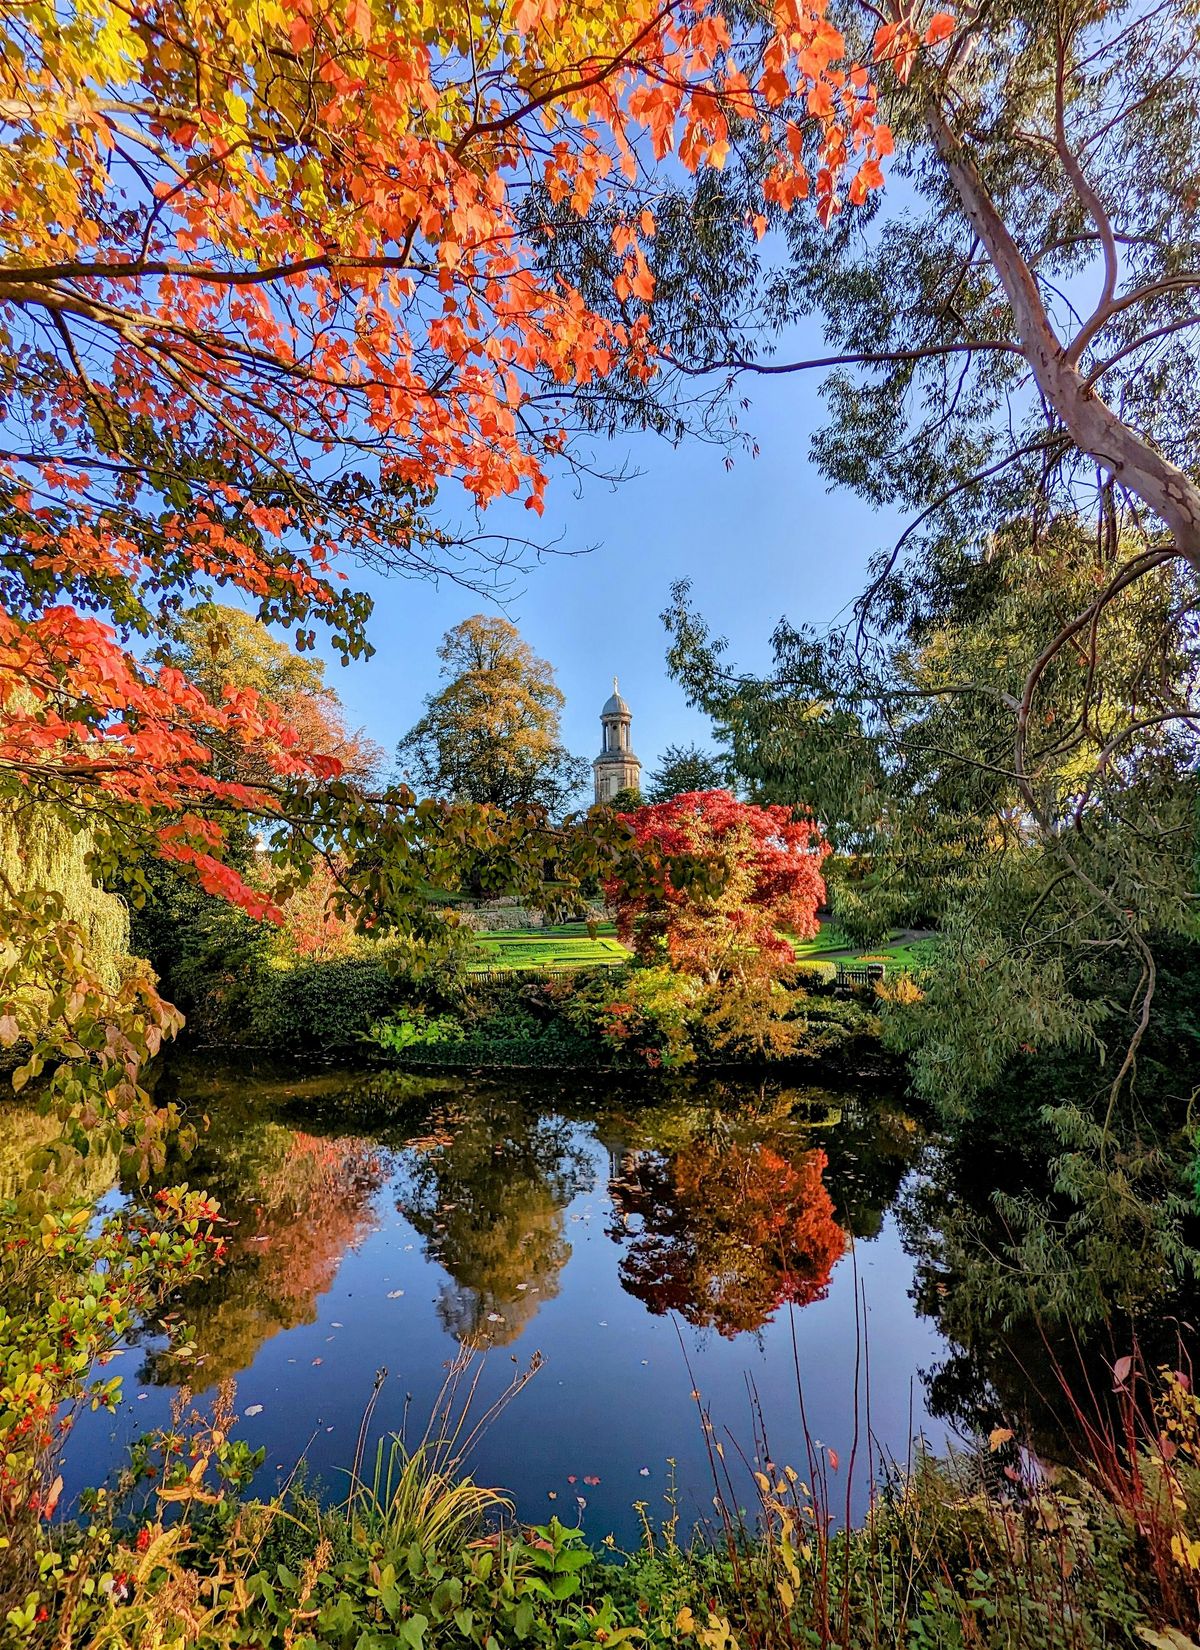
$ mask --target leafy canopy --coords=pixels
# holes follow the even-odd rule
[[[564,701],[549,663],[537,657],[512,623],[498,616],[475,615],[446,632],[438,651],[447,685],[426,699],[426,713],[399,744],[396,755],[399,772],[417,791],[506,809],[537,805],[557,814],[587,779],[587,764],[566,751],[559,738],[559,714]]]
[[[647,800],[653,803],[667,802],[683,793],[722,788],[725,780],[724,768],[720,758],[694,744],[687,745],[668,745],[664,751],[657,768],[650,773],[647,782]]]
[[[249,687],[207,692],[152,650],[181,611],[233,591],[307,650],[321,625],[345,657],[365,652],[369,601],[348,586],[345,564],[476,581],[515,547],[453,527],[455,498],[472,510],[509,496],[540,512],[550,470],[572,460],[574,399],[617,371],[644,383],[657,369],[649,315],[656,167],[672,151],[687,171],[727,162],[735,129],[798,96],[812,107],[785,130],[772,190],[814,194],[824,218],[872,187],[888,143],[869,72],[842,67],[846,44],[812,0],[786,0],[735,23],[711,6],[501,0],[458,12],[420,0],[168,0],[154,7],[85,0],[71,7],[8,8],[0,18],[4,137],[0,160],[0,799],[31,798],[93,831],[92,869],[113,878],[152,850],[257,916],[277,913],[226,851],[230,820],[265,821],[272,853],[304,873],[318,851],[339,856],[347,895],[373,924],[413,920],[429,885],[458,886],[464,859],[488,856],[488,877],[507,890],[571,885],[622,833],[568,845],[531,825],[420,805],[402,789],[377,800],[346,781],[341,761]],[[174,1022],[146,984],[119,1006],[107,1000],[75,934],[34,890],[12,890],[10,930],[26,972],[72,980],[63,1032],[36,1060],[86,1046],[103,1066],[113,1025],[141,1016],[158,1036]],[[610,311],[544,267],[525,215],[536,196],[583,215],[600,194],[612,203]],[[254,752],[255,784],[213,770],[217,746]],[[138,1060],[130,1056],[117,1097],[131,1102]]]

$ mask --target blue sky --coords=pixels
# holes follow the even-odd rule
[[[562,730],[569,749],[590,759],[599,752],[599,713],[616,672],[633,712],[633,743],[646,768],[653,767],[666,744],[707,739],[707,720],[690,710],[664,668],[665,634],[659,617],[674,579],[691,578],[696,602],[714,629],[728,636],[737,663],[764,667],[769,661],[768,637],[779,617],[820,624],[835,616],[861,589],[867,559],[888,538],[890,522],[847,491],[830,492],[808,458],[809,438],[820,416],[819,373],[746,382],[752,405],[740,418],[760,443],[758,457],[738,456],[732,471],[717,448],[688,443],[676,449],[653,437],[631,435],[597,451],[599,462],[615,469],[625,460],[642,473],[616,487],[590,480],[579,498],[569,477],[551,485],[540,527],[546,541],[560,539],[563,550],[597,546],[589,555],[551,556],[520,579],[503,609],[539,654],[552,662],[566,700]],[[488,604],[453,584],[353,577],[375,595],[374,658],[328,671],[354,725],[361,724],[388,751],[421,713],[423,696],[437,683],[436,645],[445,629]],[[537,518],[521,509],[488,512],[485,530],[537,531]]]

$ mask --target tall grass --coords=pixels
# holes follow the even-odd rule
[[[416,1544],[425,1554],[446,1554],[480,1532],[489,1513],[512,1517],[513,1500],[502,1490],[477,1484],[468,1469],[469,1456],[481,1435],[542,1367],[540,1354],[515,1374],[505,1389],[481,1412],[475,1406],[484,1365],[471,1346],[463,1346],[452,1361],[421,1436],[410,1444],[402,1430],[377,1440],[370,1480],[363,1477],[362,1467],[371,1418],[387,1371],[379,1371],[359,1431],[345,1511],[353,1527],[395,1548]]]
[[[776,1464],[758,1395],[750,1384],[753,1454],[714,1421],[692,1379],[710,1464],[716,1521],[707,1538],[723,1556],[724,1586],[683,1610],[680,1619],[702,1650],[973,1650],[1111,1650],[1111,1646],[1152,1645],[1158,1650],[1195,1650],[1200,1617],[1200,1402],[1186,1368],[1145,1371],[1137,1354],[1115,1361],[1113,1394],[1059,1369],[1064,1409],[1080,1446],[1072,1468],[1040,1461],[1006,1428],[935,1458],[921,1443],[903,1464],[888,1459],[871,1433],[869,1358],[860,1314],[852,1434],[844,1454],[815,1440],[809,1428],[798,1356],[795,1391],[804,1442],[797,1466]],[[684,1576],[696,1555],[678,1550],[671,1539],[662,1550]],[[866,1498],[866,1514],[855,1527],[850,1512]]]

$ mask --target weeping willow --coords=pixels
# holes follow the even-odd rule
[[[16,806],[0,801],[0,953],[4,938],[2,911],[10,889],[19,896],[43,891],[62,897],[64,917],[78,925],[86,941],[92,966],[110,988],[117,986],[129,957],[130,929],[128,909],[122,899],[98,886],[87,864],[91,840],[87,830],[72,831],[58,816],[36,805]]]

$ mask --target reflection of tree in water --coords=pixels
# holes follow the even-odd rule
[[[718,1126],[667,1151],[630,1151],[610,1189],[618,1218],[610,1234],[627,1246],[619,1268],[623,1286],[657,1314],[674,1311],[696,1326],[713,1327],[724,1337],[761,1328],[783,1303],[806,1304],[824,1295],[833,1267],[847,1245],[845,1235],[835,1220],[833,1203],[823,1181],[827,1154],[778,1135],[769,1140],[739,1138],[726,1127]]]
[[[1139,1303],[1132,1269],[1137,1233],[1120,1234],[1122,1241],[1071,1250],[1045,1239],[1041,1253],[1013,1253],[1021,1228],[1003,1214],[996,1194],[1005,1194],[1017,1214],[1027,1205],[1049,1231],[1053,1216],[1066,1234],[1069,1212],[1055,1206],[1049,1154],[1039,1159],[1028,1138],[964,1128],[956,1139],[943,1141],[927,1155],[924,1175],[909,1187],[897,1210],[904,1246],[915,1262],[913,1298],[920,1313],[934,1321],[949,1346],[924,1376],[929,1411],[966,1433],[985,1434],[998,1425],[1011,1426],[1046,1459],[1071,1459],[1081,1440],[1072,1403],[1077,1402],[1093,1424],[1116,1425],[1111,1365],[1137,1346],[1146,1369],[1180,1364],[1179,1336],[1194,1319],[1196,1300],[1163,1288],[1160,1276],[1147,1263],[1144,1299]],[[1084,1311],[1087,1299],[1107,1297],[1105,1315]]]
[[[11,1098],[3,1103],[3,1130],[0,1134],[0,1199],[15,1198],[32,1182],[45,1190],[49,1174],[55,1178],[56,1196],[61,1203],[90,1203],[111,1189],[118,1178],[118,1163],[115,1153],[94,1148],[84,1157],[69,1149],[59,1154],[55,1150],[62,1140],[63,1130],[58,1118]],[[34,1169],[31,1162],[36,1154],[53,1153],[50,1169]]]
[[[374,1142],[356,1137],[314,1135],[272,1122],[258,1122],[242,1117],[240,1127],[226,1127],[202,1140],[197,1156],[186,1166],[192,1183],[206,1186],[221,1201],[223,1214],[233,1225],[228,1263],[208,1284],[183,1300],[180,1311],[194,1331],[198,1364],[178,1365],[165,1357],[152,1357],[150,1374],[156,1381],[201,1380],[206,1385],[244,1370],[273,1333],[316,1320],[316,1299],[330,1287],[346,1251],[360,1242],[377,1223],[372,1201],[390,1172],[386,1157]]]
[[[448,1332],[460,1341],[496,1345],[512,1343],[536,1313],[540,1302],[557,1294],[558,1277],[572,1250],[564,1234],[564,1206],[593,1183],[594,1169],[571,1124],[556,1116],[540,1117],[526,1111],[516,1099],[484,1095],[462,1114],[439,1113],[427,1139],[412,1143],[413,1161],[398,1207],[425,1241],[425,1252],[450,1274],[437,1305],[440,1318]]]

